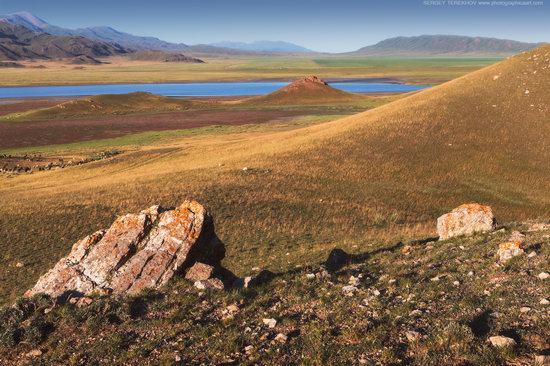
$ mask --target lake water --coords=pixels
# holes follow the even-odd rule
[[[122,94],[141,91],[166,96],[214,97],[231,96],[245,96],[264,95],[272,92],[288,84],[287,82],[215,82],[211,83],[167,83],[145,84],[116,84],[94,85],[57,86],[17,87],[0,87],[0,98],[56,97],[85,96],[103,94]],[[411,85],[391,83],[345,82],[336,82],[329,84],[335,88],[350,92],[363,93],[408,92],[415,91],[427,88],[427,86]]]

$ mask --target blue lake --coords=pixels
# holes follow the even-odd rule
[[[58,97],[85,96],[103,94],[122,94],[141,91],[167,96],[213,97],[218,96],[245,96],[264,95],[272,92],[288,84],[287,82],[223,82],[219,83],[167,83],[145,84],[116,84],[94,85],[57,86],[17,87],[0,87],[0,98]],[[411,85],[391,83],[343,82],[330,83],[331,86],[348,92],[363,93],[408,92],[424,89],[428,86]]]

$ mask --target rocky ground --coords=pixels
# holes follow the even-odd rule
[[[470,237],[454,237],[441,241],[431,239],[366,249],[362,255],[349,256],[343,251],[333,251],[326,263],[294,268],[292,272],[269,274],[258,268],[250,268],[255,281],[224,290],[209,289],[178,276],[161,289],[151,289],[129,297],[97,294],[57,306],[51,297],[38,294],[3,309],[0,314],[0,363],[4,365],[24,364],[103,365],[123,364],[234,365],[258,364],[273,365],[291,364],[414,365],[525,365],[550,362],[550,224],[510,223]],[[522,242],[516,247],[509,244],[515,240]]]

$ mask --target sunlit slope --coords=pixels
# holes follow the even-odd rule
[[[0,269],[1,298],[19,294],[68,251],[74,241],[112,222],[116,214],[138,211],[155,203],[173,207],[186,198],[194,198],[207,205],[214,215],[218,233],[227,246],[226,266],[243,275],[256,266],[278,270],[324,258],[328,249],[339,246],[352,251],[361,251],[372,241],[397,240],[401,237],[434,235],[435,217],[461,203],[475,201],[491,205],[499,221],[522,220],[528,218],[550,218],[550,87],[550,47],[542,47],[450,82],[351,117],[310,127],[279,132],[258,130],[249,133],[197,136],[123,155],[114,159],[63,170],[10,178],[0,177],[0,232],[0,256],[7,265]],[[25,267],[14,270],[16,261],[24,261]]]

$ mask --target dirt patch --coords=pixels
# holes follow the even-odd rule
[[[248,110],[238,111],[196,111],[140,115],[108,116],[99,118],[56,121],[45,121],[6,123],[0,123],[0,148],[15,148],[69,143],[119,137],[129,134],[150,131],[176,130],[210,126],[215,125],[238,125],[268,122],[280,118],[315,114],[310,110],[295,110],[291,111],[271,110],[260,111]]]
[[[39,154],[25,155],[20,156],[14,155],[0,154],[0,174],[9,174],[7,175],[32,173],[36,171],[44,171],[72,166],[76,165],[80,165],[94,161],[106,159],[114,156],[120,153],[118,150],[113,150],[109,151],[103,151],[90,156],[76,155],[50,156],[43,156]]]

